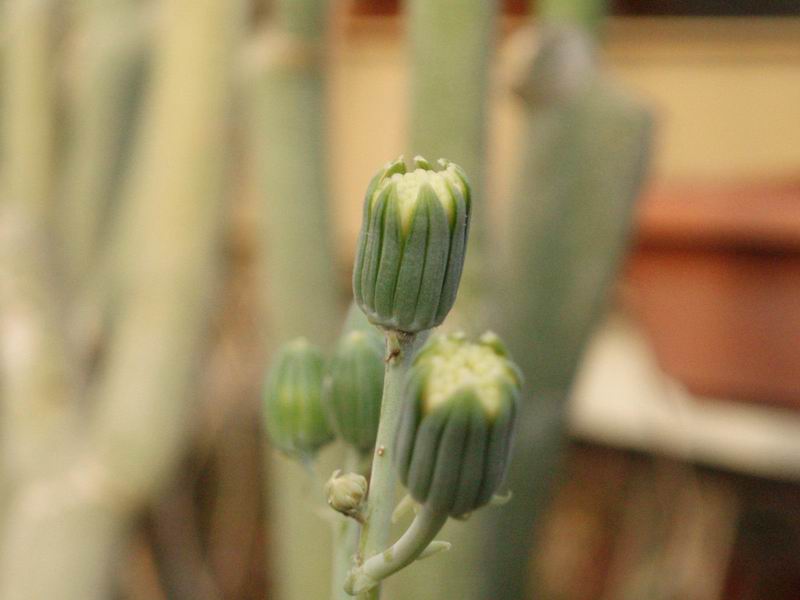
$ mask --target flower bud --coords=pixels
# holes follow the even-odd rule
[[[375,444],[380,416],[384,374],[384,347],[383,336],[370,324],[368,329],[354,330],[345,333],[338,343],[331,361],[325,383],[324,402],[330,422],[339,437],[362,452],[369,452]]]
[[[395,458],[401,480],[415,500],[437,513],[446,513],[454,517],[460,517],[488,503],[502,482],[509,459],[511,442],[521,384],[521,374],[508,355],[503,345],[494,334],[485,334],[478,343],[469,343],[461,333],[435,337],[422,349],[415,359],[406,382],[404,407],[395,447]]]
[[[353,517],[358,519],[368,490],[367,480],[364,476],[354,473],[341,474],[341,470],[336,470],[325,484],[324,490],[328,504],[335,510],[347,516]]]
[[[367,190],[353,276],[354,293],[356,301],[372,323],[388,329],[412,333],[432,328],[440,324],[453,306],[459,284],[466,250],[471,200],[471,192],[463,170],[456,164],[440,159],[436,170],[424,158],[415,157],[415,170],[408,172],[402,158],[389,163],[374,177]]]
[[[284,453],[297,458],[308,459],[314,456],[319,449],[334,438],[326,419],[321,401],[324,364],[322,352],[302,337],[287,344],[280,350],[268,375],[264,400],[267,431],[273,444]]]

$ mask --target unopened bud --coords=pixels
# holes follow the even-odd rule
[[[283,346],[277,355],[268,376],[264,399],[266,425],[271,441],[278,449],[291,456],[305,460],[313,457],[320,448],[332,440],[334,436],[327,422],[321,400],[324,364],[322,352],[303,338],[299,338]]]
[[[357,251],[353,277],[354,294],[356,301],[372,323],[387,329],[413,333],[432,328],[440,324],[453,306],[460,280],[466,249],[471,203],[471,192],[463,170],[452,162],[441,159],[435,168],[422,157],[415,157],[415,170],[408,172],[402,158],[387,164],[373,179],[368,188],[364,204],[363,220]]]
[[[439,513],[445,512],[454,517],[462,516],[488,503],[502,482],[510,456],[511,441],[521,384],[521,375],[497,336],[486,333],[477,344],[468,342],[462,333],[434,337],[415,358],[406,383],[404,408],[396,441],[395,458],[401,480],[416,501]]]
[[[370,324],[368,329],[356,330],[345,333],[338,343],[329,367],[326,379],[324,400],[332,426],[343,440],[363,453],[370,452],[375,443],[380,416],[384,375],[384,347],[383,336]]]
[[[336,470],[325,484],[324,490],[329,506],[338,512],[361,521],[361,512],[368,489],[367,479],[363,476],[355,473],[342,474],[340,470]]]

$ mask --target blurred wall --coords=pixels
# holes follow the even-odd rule
[[[655,107],[660,128],[653,171],[656,180],[681,180],[785,177],[800,172],[800,32],[800,19],[732,18],[721,19],[621,18],[610,21],[607,33],[607,59],[615,73]],[[335,40],[331,60],[332,139],[339,141],[330,156],[337,207],[336,214],[340,249],[348,257],[357,232],[363,191],[373,171],[386,160],[404,151],[407,69],[402,20],[393,18],[346,18]],[[492,106],[490,188],[492,202],[503,198],[514,175],[519,109],[508,91],[508,64],[513,61],[514,45],[508,43],[509,33],[523,22],[518,20],[503,22],[491,97]]]

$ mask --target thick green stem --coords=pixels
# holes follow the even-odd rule
[[[395,507],[397,476],[393,461],[393,446],[401,412],[403,384],[407,372],[413,358],[415,336],[390,331],[386,333],[387,349],[386,368],[379,426],[373,460],[365,522],[362,528],[359,549],[359,556],[362,561],[374,556],[387,548],[390,540],[391,517]],[[363,600],[373,600],[379,598],[379,587],[359,596]]]
[[[259,216],[259,240],[264,270],[264,293],[273,345],[301,335],[324,345],[332,341],[341,323],[335,277],[336,269],[329,220],[325,142],[325,85],[322,66],[322,31],[311,23],[323,18],[326,3],[318,1],[280,2],[278,18],[259,34],[249,50],[248,97],[253,166],[258,176]],[[312,8],[321,15],[316,18],[295,14]]]
[[[487,117],[487,94],[490,62],[495,34],[498,0],[409,0],[408,5],[412,67],[411,76],[411,112],[408,147],[411,155],[420,154],[431,160],[446,158],[462,166],[470,179],[474,201],[469,246],[469,259],[466,264],[459,299],[468,301],[466,311],[472,322],[476,319],[474,300],[480,289],[486,287],[485,272],[480,259],[480,248],[487,244],[488,221],[484,191]]]
[[[113,568],[133,517],[163,484],[180,456],[196,388],[198,359],[203,347],[215,277],[214,265],[222,236],[221,217],[225,171],[225,145],[231,88],[229,77],[244,4],[227,0],[171,0],[164,3],[162,36],[157,50],[144,129],[140,133],[138,159],[126,207],[117,272],[124,283],[124,299],[96,386],[97,398],[91,424],[74,437],[75,450],[65,443],[56,449],[63,465],[18,488],[10,504],[0,563],[0,597],[9,600],[47,598],[92,600],[112,596]],[[41,178],[40,171],[28,175]]]
[[[261,262],[264,270],[263,301],[269,324],[266,330],[269,348],[301,334],[324,346],[333,340],[341,322],[335,277],[336,267],[330,233],[326,176],[325,126],[325,80],[322,66],[327,0],[279,0],[273,3],[273,17],[249,49],[247,92],[254,171],[258,176]],[[296,466],[280,458],[271,459],[265,492],[270,506],[265,525],[274,551],[270,553],[271,578],[280,597],[286,600],[322,599],[329,592],[330,540],[319,532],[320,521],[304,507],[307,494]]]
[[[554,99],[528,105],[526,140],[530,141],[522,155],[511,228],[512,263],[503,271],[512,274],[498,298],[504,321],[497,324],[526,377],[529,399],[520,410],[514,456],[507,481],[516,496],[508,507],[489,513],[484,558],[487,567],[482,597],[515,600],[529,597],[530,552],[566,433],[566,399],[589,337],[601,316],[626,249],[636,200],[641,187],[650,140],[650,114],[626,93],[600,75],[589,72],[586,81],[569,96],[546,96]]]
[[[138,3],[132,0],[118,0],[114,2],[84,0],[74,5],[78,41],[74,61],[77,66],[67,98],[68,104],[69,133],[60,217],[65,257],[65,268],[71,293],[77,285],[84,285],[97,258],[101,234],[118,189],[126,158],[131,149],[132,127],[143,75],[146,52],[147,31],[145,15]]]
[[[539,0],[536,4],[538,16],[544,21],[551,23],[564,23],[581,26],[591,30],[596,30],[601,24],[606,11],[607,0]]]
[[[53,228],[51,186],[56,141],[54,116],[55,110],[53,83],[54,56],[53,40],[56,3],[51,1],[14,0],[6,2],[2,12],[3,58],[2,118],[0,124],[0,152],[3,158],[2,191],[0,198],[0,359],[0,374],[3,414],[0,440],[2,477],[6,485],[0,485],[0,503],[19,481],[59,462],[63,440],[71,435],[74,422],[71,418],[75,398],[74,370],[65,336],[56,272],[52,263]]]

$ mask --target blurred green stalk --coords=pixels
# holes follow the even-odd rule
[[[407,0],[411,54],[411,99],[408,148],[411,155],[422,155],[433,161],[443,157],[460,165],[470,179],[473,196],[473,212],[467,258],[459,298],[468,300],[469,306],[465,313],[472,315],[478,308],[475,296],[486,287],[481,248],[485,246],[489,228],[489,212],[485,195],[488,87],[490,61],[494,45],[498,0]]]
[[[261,229],[259,233],[264,275],[264,299],[269,317],[269,348],[300,334],[324,346],[331,343],[341,324],[335,281],[336,268],[329,221],[326,174],[325,87],[322,62],[328,6],[324,0],[278,0],[270,26],[260,33],[251,51],[248,75],[248,99],[251,122],[251,142],[259,183]],[[313,511],[315,499],[322,499],[322,489],[311,489],[302,467],[265,448],[271,458],[265,482],[269,508],[266,526],[271,548],[269,559],[277,597],[286,600],[325,598],[330,592],[331,545],[324,522]]]
[[[77,49],[68,94],[67,112],[69,125],[65,172],[60,208],[65,254],[65,265],[70,293],[84,284],[98,257],[102,229],[108,222],[108,217],[130,149],[137,102],[143,77],[147,38],[144,14],[137,0],[82,0],[72,9],[76,28]]]
[[[520,600],[531,597],[530,566],[534,542],[566,439],[566,401],[587,342],[602,315],[626,249],[632,222],[634,202],[640,191],[649,150],[651,122],[648,112],[596,70],[592,55],[580,56],[584,52],[594,53],[594,44],[584,28],[545,23],[540,32],[540,49],[520,90],[526,105],[526,146],[520,158],[519,179],[510,212],[511,262],[504,271],[509,275],[498,295],[499,314],[504,318],[496,323],[527,378],[528,401],[523,403],[508,484],[515,496],[510,504],[489,514],[485,528],[484,577],[481,598]]]
[[[55,100],[52,74],[55,63],[53,35],[56,1],[8,0],[3,7],[3,77],[0,151],[3,161],[0,204],[0,339],[2,343],[0,354],[3,411],[2,426],[2,462],[0,502],[6,503],[15,487],[39,470],[49,468],[57,451],[72,432],[70,418],[74,400],[74,374],[62,326],[56,272],[52,258],[54,224],[52,195],[55,158]]]
[[[135,515],[165,481],[178,460],[187,428],[216,276],[215,262],[221,241],[222,207],[233,50],[237,43],[243,2],[227,0],[165,0],[155,55],[152,86],[124,210],[117,268],[121,285],[121,302],[104,360],[93,389],[91,424],[72,431],[72,439],[59,445],[41,470],[17,487],[6,512],[0,560],[0,596],[5,600],[28,600],[35,598],[87,600],[111,597],[113,570]],[[27,125],[34,141],[45,118],[35,113]],[[37,183],[46,171],[30,171],[24,173]],[[12,2],[11,13],[21,8],[20,4],[42,5],[42,2]],[[58,297],[50,296],[43,300],[58,308]],[[86,414],[76,411],[72,415],[86,420]],[[14,397],[13,402],[30,400]]]
[[[608,0],[538,0],[530,3],[535,9],[540,19],[550,25],[557,24],[564,24],[581,27],[590,32],[596,32],[601,25],[606,13]]]

